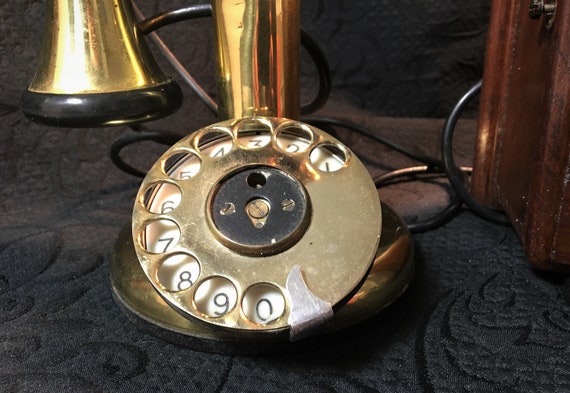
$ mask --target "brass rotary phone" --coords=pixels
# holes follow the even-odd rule
[[[212,2],[218,48],[219,123],[200,129],[174,144],[147,172],[134,203],[132,222],[118,236],[111,268],[112,286],[117,303],[134,319],[164,338],[202,350],[252,353],[281,346],[311,336],[321,336],[361,322],[391,303],[406,289],[413,272],[412,241],[404,223],[388,206],[380,203],[376,189],[365,167],[344,144],[321,130],[297,120],[299,111],[299,0],[216,0]],[[134,20],[131,3],[124,0],[50,1],[48,35],[36,75],[23,96],[22,107],[28,118],[51,125],[76,126],[106,126],[132,123],[156,118],[176,111],[181,99],[179,87],[157,68]]]

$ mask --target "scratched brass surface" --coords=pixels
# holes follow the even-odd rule
[[[33,92],[59,94],[77,94],[104,93],[138,89],[156,86],[169,81],[156,64],[136,26],[130,1],[126,0],[49,0],[47,4],[46,27],[43,44],[36,73],[28,89]]]
[[[307,132],[308,125],[287,119],[263,117],[224,121],[202,129],[181,140],[165,153],[151,168],[142,183],[133,212],[133,236],[136,253],[149,280],[167,301],[181,312],[219,326],[242,329],[261,330],[287,328],[290,309],[289,304],[280,318],[268,325],[253,324],[244,316],[240,307],[235,307],[222,316],[214,318],[199,311],[194,301],[197,289],[209,278],[222,277],[231,281],[235,287],[238,297],[249,288],[260,283],[267,283],[279,289],[287,300],[286,280],[294,265],[301,266],[306,284],[316,296],[334,306],[351,293],[360,283],[368,271],[376,253],[381,227],[381,210],[377,191],[367,170],[357,157],[333,137],[314,127],[309,128],[312,135],[304,150],[293,153],[284,149],[279,139],[285,131]],[[271,249],[273,244],[259,249],[255,256],[228,248],[221,242],[212,221],[210,203],[212,193],[226,176],[245,167],[265,166],[280,169],[294,177],[305,188],[312,209],[305,229],[297,234],[292,246],[277,253],[264,254],[264,248]],[[188,289],[181,291],[167,291],[157,277],[165,258],[175,254],[191,255],[199,261],[201,271],[198,281]],[[172,184],[181,189],[181,200],[177,208],[161,213],[150,212],[145,197],[150,187],[163,187]],[[156,222],[175,223],[179,230],[180,239],[166,250],[145,246],[146,228]],[[189,154],[189,163],[196,157],[201,163],[200,169],[190,178],[173,179],[164,168],[171,157],[176,157],[181,153]],[[344,160],[333,171],[314,160],[314,151],[327,146],[335,146],[339,155],[344,151]],[[200,145],[201,139],[215,131],[231,144],[223,156],[207,154],[212,151]],[[249,131],[256,121],[258,129],[267,132],[268,142],[265,146],[249,147],[243,145],[242,131]],[[331,154],[331,160],[341,159]]]
[[[214,351],[223,351],[236,345],[239,352],[266,351],[271,349],[253,346],[249,343],[253,340],[259,344],[278,342],[287,342],[289,338],[287,334],[277,334],[271,331],[258,333],[245,330],[225,329],[210,325],[193,318],[186,318],[169,306],[150,283],[139,263],[133,247],[130,223],[119,234],[114,251],[111,267],[112,285],[115,297],[124,309],[133,317],[157,334],[163,334],[179,344],[193,346]],[[377,249],[371,270],[360,288],[345,305],[336,312],[332,320],[326,324],[318,334],[325,334],[352,326],[374,316],[394,301],[404,292],[412,278],[414,270],[414,256],[412,238],[403,221],[389,206],[382,204],[383,220],[382,231],[383,235]],[[240,349],[240,342],[246,346]]]
[[[213,0],[218,52],[218,94],[224,105],[220,107],[220,119],[238,118],[248,116],[270,116],[297,119],[299,114],[299,78],[300,12],[299,0],[269,0],[265,1],[249,0],[234,1],[230,0]]]

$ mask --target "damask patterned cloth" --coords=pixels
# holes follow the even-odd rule
[[[0,103],[0,392],[343,392],[570,391],[570,306],[565,297],[564,277],[533,271],[525,257],[519,240],[511,227],[491,224],[465,210],[441,228],[413,236],[416,250],[416,275],[404,295],[374,318],[331,339],[299,346],[291,353],[269,353],[258,357],[204,353],[166,342],[137,327],[114,303],[110,285],[111,252],[120,229],[128,222],[140,180],[118,171],[108,157],[109,146],[117,137],[131,131],[125,128],[69,129],[45,127],[26,120],[18,109],[19,95],[33,73],[42,21],[43,2],[27,0],[0,5],[0,83],[3,88]],[[367,57],[370,51],[358,51],[361,57],[342,54],[332,60],[336,92],[321,114],[346,118],[423,154],[438,155],[438,140],[443,120],[423,117],[442,114],[460,89],[444,90],[446,68],[432,69],[417,59],[406,72],[394,64],[400,45],[390,41],[411,31],[389,19],[396,15],[434,32],[443,27],[439,16],[458,28],[465,24],[467,41],[477,29],[466,22],[482,17],[484,7],[476,2],[461,2],[466,7],[454,13],[455,2],[410,2],[317,1],[305,6],[304,15],[327,44],[328,54],[348,47],[385,45],[383,63],[373,67]],[[431,181],[400,183],[380,190],[381,198],[410,222],[427,217],[446,205],[445,183]],[[363,161],[374,175],[416,163],[360,136],[343,132],[338,135]],[[148,124],[150,128],[174,130],[182,135],[216,121],[187,90],[184,108],[169,118]],[[174,43],[182,58],[206,81],[211,68],[206,42]],[[476,121],[468,120],[459,123],[455,143],[459,163],[470,165]],[[141,168],[147,168],[166,147],[145,143],[125,149],[124,158]],[[383,68],[396,67],[407,95],[385,88],[391,82],[377,72]],[[371,43],[362,29],[350,30],[366,23],[377,34],[378,25],[393,27],[393,35],[376,36]],[[419,29],[421,37],[410,38],[408,54],[425,48],[425,30]],[[456,86],[468,86],[478,77],[479,61]],[[147,14],[156,11],[158,1],[144,3]],[[367,100],[379,92],[390,92],[385,100]],[[199,29],[206,29],[208,21],[197,21]],[[412,116],[416,118],[391,118],[386,115]]]

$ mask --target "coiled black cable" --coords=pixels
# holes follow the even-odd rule
[[[123,160],[120,154],[123,148],[138,143],[145,141],[150,141],[165,145],[170,146],[177,142],[182,137],[179,135],[162,131],[135,130],[136,132],[125,134],[119,137],[111,144],[110,151],[110,156],[113,163],[117,168],[128,174],[141,178],[145,177],[146,173],[132,166]]]
[[[471,209],[474,213],[487,220],[495,223],[506,224],[510,223],[507,217],[502,213],[489,208],[479,203],[471,194],[465,185],[464,176],[460,168],[456,166],[453,155],[453,135],[458,120],[463,110],[480,91],[483,82],[480,80],[468,90],[466,94],[459,99],[446,120],[443,129],[441,143],[442,158],[449,182],[461,200],[465,202]]]
[[[322,50],[307,32],[301,29],[300,43],[309,55],[315,66],[318,73],[319,83],[319,87],[316,95],[312,101],[301,106],[300,111],[302,115],[313,113],[322,108],[327,101],[330,94],[332,84],[328,61]],[[162,12],[145,19],[138,23],[138,27],[142,33],[146,35],[151,33],[162,27],[175,23],[196,18],[207,17],[211,17],[213,12],[211,4],[199,4]],[[203,94],[199,94],[200,98],[209,106],[211,106],[211,98],[205,98]]]
[[[389,140],[366,128],[345,120],[327,117],[305,117],[302,121],[317,127],[324,125],[334,126],[347,129],[367,137],[400,153],[414,160],[427,165],[431,168],[443,168],[443,163],[439,160],[429,156],[414,152],[394,142]]]
[[[142,33],[146,35],[158,29],[171,24],[196,18],[209,17],[212,15],[212,8],[211,4],[198,4],[176,9],[165,11],[152,16],[143,20],[138,23],[138,27]]]
[[[445,224],[455,217],[461,210],[463,203],[455,193],[451,193],[449,202],[447,206],[439,212],[427,218],[414,222],[407,223],[409,229],[411,233],[420,233],[429,231],[437,228]],[[377,188],[384,187],[394,182],[409,181],[417,181],[424,175],[432,176],[437,175],[444,176],[445,172],[439,169],[428,166],[416,166],[399,169],[385,173],[374,178],[374,182]],[[471,168],[462,167],[462,171],[469,172]]]
[[[453,134],[458,120],[464,108],[479,92],[482,84],[480,80],[457,102],[444,124],[441,141],[442,159],[435,158],[418,153],[385,138],[370,130],[348,121],[326,117],[307,117],[302,120],[317,127],[340,127],[367,137],[425,165],[399,169],[374,178],[376,188],[381,188],[394,181],[403,181],[418,180],[421,176],[446,175],[453,190],[450,194],[450,201],[442,211],[426,219],[408,224],[410,231],[416,233],[432,230],[448,222],[460,211],[464,203],[476,214],[485,219],[496,223],[509,224],[507,217],[501,213],[484,206],[475,200],[468,190],[467,175],[472,168],[457,167],[453,157]],[[112,161],[122,171],[141,178],[145,176],[144,172],[126,163],[119,155],[125,147],[144,141],[151,141],[170,146],[180,139],[180,135],[159,131],[149,131],[144,127],[135,125],[131,127],[135,132],[121,136],[112,145],[110,151]],[[319,89],[315,98],[300,109],[303,115],[312,113],[323,107],[327,101],[331,90],[331,81],[329,65],[325,55],[316,42],[305,32],[301,30],[301,42],[315,64],[319,77]],[[208,17],[212,15],[212,8],[210,4],[200,4],[163,12],[141,21],[138,26],[144,34],[149,34],[160,28],[173,23],[200,17]],[[211,110],[217,111],[217,106],[198,84],[194,90],[200,92],[199,96]],[[192,78],[187,78],[190,82],[194,83]],[[173,56],[170,52],[166,56]]]

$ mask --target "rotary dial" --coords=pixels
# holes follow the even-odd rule
[[[344,145],[323,131],[302,123],[285,119],[260,117],[221,122],[193,133],[170,148],[151,169],[142,184],[134,208],[132,229],[136,254],[147,277],[163,299],[185,316],[232,329],[243,329],[263,332],[289,328],[296,331],[321,323],[332,315],[332,308],[354,293],[369,270],[378,246],[381,224],[380,204],[374,184],[364,166]]]

